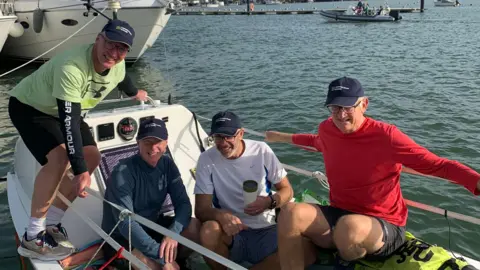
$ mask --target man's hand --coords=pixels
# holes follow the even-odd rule
[[[139,89],[136,96],[135,97],[136,100],[143,101],[147,101],[147,98],[148,94],[145,90]]]
[[[249,215],[254,216],[258,215],[262,213],[267,209],[268,209],[271,204],[271,198],[267,196],[257,196],[257,199],[253,202],[246,206],[246,207],[243,212]]]
[[[237,234],[241,231],[248,228],[249,227],[244,224],[243,224],[239,218],[229,213],[222,213],[218,220],[224,232],[229,236],[233,236]]]
[[[177,250],[178,242],[170,238],[165,236],[162,241],[159,251],[159,256],[160,258],[164,258],[166,264],[169,264],[174,263],[177,255]]]
[[[85,190],[86,187],[90,187],[91,182],[91,178],[89,173],[88,171],[81,174],[75,176],[73,179],[74,182],[76,187],[76,192],[79,197],[84,198],[87,196],[87,192]]]

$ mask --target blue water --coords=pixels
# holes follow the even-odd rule
[[[480,120],[480,80],[478,74],[480,70],[478,47],[480,36],[476,33],[480,22],[478,1],[462,1],[463,6],[456,8],[436,8],[428,1],[425,13],[402,14],[403,20],[396,23],[366,24],[326,23],[320,15],[212,16],[173,16],[155,44],[129,71],[139,87],[147,89],[151,95],[164,100],[171,94],[175,103],[184,104],[201,116],[211,117],[215,112],[228,108],[236,111],[243,119],[246,127],[259,131],[273,129],[288,132],[315,132],[319,122],[326,118],[329,112],[322,107],[328,83],[339,76],[354,76],[362,82],[370,99],[368,116],[394,124],[416,141],[438,155],[464,163],[476,170],[480,171]],[[480,261],[480,227],[462,221],[450,220],[451,234],[443,216],[410,208],[408,230],[430,243],[448,247],[450,239],[452,249]],[[480,200],[460,186],[443,181],[408,175],[403,175],[402,189],[406,198],[480,218]],[[0,80],[0,139],[0,175],[5,175],[11,167],[13,146],[17,135],[8,118],[6,91],[35,69],[29,67]],[[321,155],[303,151],[289,145],[273,144],[272,147],[282,162],[309,170],[324,170]],[[14,256],[16,252],[4,183],[0,189],[0,256]],[[306,187],[325,197],[328,193],[312,178],[290,173],[290,179],[298,196]],[[281,8],[344,8],[356,2],[335,2],[308,4],[282,5]],[[18,269],[18,258],[1,259],[0,269]],[[391,7],[418,7],[419,3],[404,0],[389,3]],[[369,1],[370,6],[379,6],[383,1]],[[256,9],[268,8],[257,4]],[[204,128],[208,129],[208,123],[203,123]]]

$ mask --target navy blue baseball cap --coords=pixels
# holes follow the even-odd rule
[[[364,91],[361,84],[357,79],[346,77],[342,77],[331,82],[329,85],[325,106],[332,105],[337,105],[347,107],[355,105],[359,97],[364,97]]]
[[[119,42],[125,44],[130,48],[133,46],[133,42],[135,35],[134,29],[126,22],[121,20],[111,20],[103,27],[102,32],[104,32],[107,38],[111,41],[115,42]]]
[[[168,138],[168,132],[164,121],[155,118],[151,118],[141,122],[137,136],[137,140],[140,140],[151,137],[156,138],[162,140],[167,140]]]
[[[224,111],[220,112],[213,116],[211,124],[211,130],[210,135],[218,134],[220,135],[233,136],[236,134],[237,130],[241,128],[241,123],[240,119],[237,115],[230,111]]]

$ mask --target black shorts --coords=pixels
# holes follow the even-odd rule
[[[394,253],[400,246],[404,244],[405,240],[405,227],[399,226],[394,225],[382,219],[376,217],[372,217],[377,219],[380,223],[382,225],[384,246],[379,250],[373,254],[368,254],[365,259],[372,259],[370,260],[384,259]],[[351,214],[355,214],[355,213],[345,210],[337,208],[330,206],[325,206],[319,205],[322,212],[330,226],[331,229],[333,230],[337,222],[342,216]]]
[[[32,107],[21,102],[14,97],[10,97],[8,107],[10,119],[27,147],[38,162],[43,166],[48,162],[46,155],[57,146],[66,143],[61,129],[60,119],[56,117],[43,113]],[[96,143],[90,131],[88,124],[81,119],[80,129],[83,146],[96,146]]]
[[[168,229],[174,221],[174,216],[162,216],[155,222],[159,225]],[[107,261],[116,255],[117,251],[111,247],[107,242],[102,248],[105,260]],[[151,237],[159,244],[163,239],[164,235],[161,234],[149,228],[143,227],[146,233]],[[116,259],[112,262],[112,266],[113,266],[119,269],[128,269],[128,260],[124,259]],[[129,249],[129,242],[127,238],[114,236],[112,238],[128,251]],[[132,251],[134,248],[132,244]]]

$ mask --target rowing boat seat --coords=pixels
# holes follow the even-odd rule
[[[121,160],[136,155],[138,152],[138,148],[137,144],[128,144],[130,145],[125,145],[100,151],[101,157],[99,168],[101,176],[104,182],[104,189],[109,180],[111,182],[111,174],[114,168],[119,162]],[[167,196],[164,202],[161,210],[159,214],[168,215],[174,214],[173,213],[174,208],[169,194]],[[170,152],[168,148],[165,154],[170,156]]]

